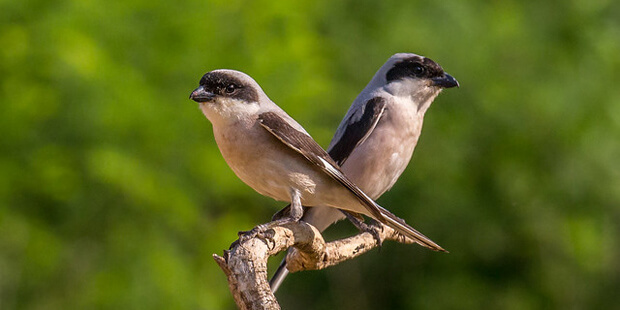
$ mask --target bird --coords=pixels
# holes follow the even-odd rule
[[[307,133],[305,129],[270,99],[255,80],[243,72],[227,69],[219,69],[208,72],[200,79],[199,87],[191,92],[190,99],[197,102],[202,112],[211,123],[216,143],[226,163],[239,178],[258,193],[276,200],[290,203],[290,214],[279,222],[298,221],[303,215],[303,206],[311,206],[317,209],[326,208],[335,208],[365,215],[394,229],[403,235],[426,247],[439,251],[445,251],[442,247],[407,224],[401,219],[379,205],[347,178],[338,165],[318,143]]]
[[[429,58],[411,53],[397,53],[390,57],[381,67],[351,105],[336,131],[327,151],[330,156],[340,167],[342,172],[372,199],[376,200],[393,186],[408,165],[421,133],[425,113],[439,93],[446,88],[459,87],[458,80],[445,72],[441,66]],[[334,223],[345,218],[345,213],[333,208],[316,208],[308,207],[300,220],[315,226],[321,232]],[[284,258],[270,281],[271,290],[275,293],[288,273]]]

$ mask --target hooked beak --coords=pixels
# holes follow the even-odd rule
[[[432,79],[433,83],[434,86],[438,86],[442,88],[446,88],[459,87],[459,84],[457,80],[449,74],[445,73],[443,77],[437,77]]]
[[[205,90],[203,86],[201,86],[197,88],[190,94],[189,99],[200,103],[201,102],[208,102],[213,100],[215,96],[216,95],[212,93]]]

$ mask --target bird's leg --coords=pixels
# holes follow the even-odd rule
[[[255,229],[261,229],[266,230],[272,227],[288,223],[295,222],[299,221],[303,215],[304,210],[301,202],[301,195],[300,191],[296,189],[291,189],[291,203],[288,208],[288,212],[281,214],[280,217],[274,220],[272,218],[272,222],[265,224],[258,225]]]
[[[382,241],[380,237],[380,231],[382,229],[381,224],[373,219],[370,219],[370,223],[368,224],[364,222],[364,218],[360,214],[351,212],[350,211],[340,210],[355,227],[361,232],[366,232],[370,233],[377,242],[380,247],[382,245]]]
[[[273,215],[271,221],[275,221],[279,219],[280,219],[291,216],[290,215],[291,207],[290,203],[289,205],[279,211]]]
[[[290,221],[299,221],[303,215],[303,207],[301,201],[301,195],[300,191],[296,189],[292,189],[291,192],[291,205],[290,209],[289,216],[288,215]],[[286,219],[286,216],[285,218],[282,219]]]
[[[303,215],[304,210],[301,201],[301,195],[300,191],[296,189],[291,189],[291,203],[285,212],[281,211],[275,214],[280,216],[279,218],[275,219],[268,223],[258,225],[249,231],[241,231],[238,233],[239,237],[239,242],[243,242],[254,237],[258,236],[262,238],[269,238],[268,230],[273,227],[285,224],[299,221]]]

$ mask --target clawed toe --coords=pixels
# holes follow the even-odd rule
[[[261,239],[265,239],[272,238],[274,234],[273,227],[278,226],[289,223],[298,221],[298,219],[290,217],[286,217],[264,224],[260,224],[248,231],[239,231],[238,234],[239,239],[235,242],[241,243],[245,242],[253,238],[257,237]]]
[[[377,242],[380,247],[382,244],[382,240],[380,234],[383,228],[380,223],[376,221],[371,219],[369,224],[365,223],[363,218],[361,215],[344,211],[343,212],[344,214],[355,227],[361,232],[366,232],[370,233]]]
[[[246,242],[246,241],[256,237],[265,239],[264,238],[268,237],[268,232],[271,227],[270,225],[264,224],[260,224],[255,227],[251,230],[247,231],[242,231],[238,232],[239,242],[241,243]]]
[[[383,229],[380,223],[373,220],[370,224],[362,223],[363,224],[362,231],[370,233],[377,242],[378,246],[382,246],[383,241],[381,237],[381,233]]]

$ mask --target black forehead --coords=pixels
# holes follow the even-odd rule
[[[238,87],[245,86],[243,82],[238,78],[230,74],[223,72],[208,72],[202,77],[200,81],[200,85],[204,86],[205,88],[210,89],[223,88],[231,84],[233,84]]]
[[[421,66],[425,68],[425,70],[422,76],[417,76],[421,78],[431,78],[443,76],[444,72],[441,66],[432,60],[428,58],[420,56],[413,56],[396,62],[386,75],[387,80],[389,81],[401,79],[405,77],[412,77],[417,75],[413,74],[415,66]]]

